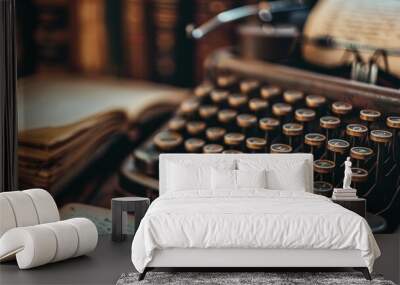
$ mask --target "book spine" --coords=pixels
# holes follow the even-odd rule
[[[149,53],[148,18],[145,0],[125,0],[123,3],[122,13],[123,25],[123,35],[125,68],[126,74],[130,77],[141,79],[148,79],[150,75],[149,60]]]
[[[105,0],[80,0],[78,1],[72,1],[73,5],[73,14],[77,17],[73,20],[74,24],[73,28],[75,45],[74,48],[74,66],[79,71],[88,74],[97,74],[106,72],[108,61],[107,56],[108,52],[105,13]]]
[[[35,70],[41,72],[67,71],[69,68],[69,61],[71,57],[70,50],[70,35],[69,22],[70,12],[68,0],[49,1],[43,0],[34,0],[33,4],[36,12],[36,25],[33,32],[34,50],[35,51],[36,63]]]
[[[193,49],[190,39],[187,36],[185,30],[186,25],[190,23],[192,14],[191,9],[192,5],[191,1],[179,0],[152,0],[152,7],[151,25],[152,29],[152,52],[151,56],[153,69],[152,76],[154,80],[161,82],[170,83],[181,86],[191,86]]]

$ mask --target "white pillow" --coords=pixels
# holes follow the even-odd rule
[[[237,188],[267,188],[267,180],[266,171],[265,169],[257,171],[255,170],[236,170],[236,174]]]
[[[238,162],[238,166],[239,170],[253,170],[266,169],[266,174],[267,188],[273,190],[303,191],[306,191],[308,182],[307,179],[307,174],[306,161],[304,160],[281,159],[261,160],[245,160],[240,159]]]
[[[236,170],[224,169],[220,169],[212,168],[211,174],[212,188],[214,190],[222,189],[227,190],[236,190],[237,186],[236,177]]]
[[[168,166],[168,172],[167,187],[168,191],[181,191],[190,190],[197,189],[195,190],[204,189],[211,189],[211,167],[187,165],[180,164],[169,162],[167,168]]]

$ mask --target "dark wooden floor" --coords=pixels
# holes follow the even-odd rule
[[[68,260],[42,266],[37,268],[26,270],[19,270],[15,262],[9,262],[0,265],[0,285],[32,284],[115,284],[122,273],[135,271],[130,258],[132,236],[122,243],[113,243],[109,235],[100,236],[98,245],[95,251],[88,255]]]
[[[87,256],[80,257],[28,270],[19,270],[15,262],[11,262],[0,265],[0,285],[33,284],[115,284],[122,273],[131,272],[135,270],[131,262],[130,255],[132,237],[127,238],[125,242],[117,243],[111,242],[109,235],[100,236],[96,250]],[[382,235],[375,236],[382,252],[382,257],[377,260],[375,264],[374,273],[383,274],[385,278],[393,281],[398,284],[400,280],[400,234]],[[326,271],[337,271],[333,268]],[[313,269],[307,269],[307,271],[313,271]]]

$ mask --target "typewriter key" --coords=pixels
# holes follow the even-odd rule
[[[338,117],[330,116],[325,116],[320,118],[320,127],[325,130],[326,134],[326,138],[329,139],[333,136],[335,135],[335,131],[340,125],[341,121]]]
[[[246,139],[246,146],[249,151],[249,152],[256,153],[260,153],[265,151],[266,144],[266,140],[262,138],[255,137],[251,137]]]
[[[199,111],[199,113],[200,117],[209,125],[213,125],[211,124],[215,123],[215,119],[219,108],[213,105],[203,105],[205,106],[200,106]]]
[[[189,135],[194,136],[201,137],[203,134],[206,128],[206,124],[204,122],[200,121],[191,121],[187,123],[186,128]]]
[[[352,177],[352,182],[358,183],[360,182],[364,182],[368,180],[368,173],[365,169],[352,167],[352,174],[351,179]],[[356,189],[358,188],[356,187],[355,187]]]
[[[319,176],[318,179],[322,181],[327,181],[328,179],[327,174],[331,174],[331,181],[333,185],[335,185],[334,181],[334,177],[335,169],[336,165],[334,161],[328,160],[322,159],[324,160],[315,160],[313,163],[314,173],[315,171],[318,175]]]
[[[201,100],[202,102],[206,100],[206,99],[210,94],[213,88],[212,84],[208,82],[207,82],[202,83],[202,84],[195,88],[193,92],[195,96]]]
[[[272,112],[275,116],[279,118],[281,122],[286,123],[290,121],[291,114],[293,109],[292,106],[286,103],[275,103],[272,107]]]
[[[228,103],[230,107],[236,110],[244,111],[246,110],[245,106],[246,107],[248,101],[248,97],[245,95],[237,93],[229,95],[228,99]]]
[[[282,93],[282,91],[280,87],[276,86],[265,86],[261,88],[260,93],[261,98],[268,100],[272,102],[276,100]]]
[[[382,130],[372,130],[370,133],[370,139],[375,142],[380,143],[387,143],[391,141],[392,137],[392,133],[388,131]]]
[[[292,147],[290,145],[284,144],[272,144],[270,147],[270,152],[273,153],[288,153],[292,152]]]
[[[364,161],[365,160],[371,156],[373,155],[373,151],[371,148],[365,147],[360,147],[356,146],[358,147],[352,147],[350,150],[350,157],[358,161],[360,160]]]
[[[259,121],[259,126],[261,130],[266,131],[273,131],[277,129],[280,125],[280,121],[278,119],[269,117],[264,117],[266,118],[261,118]]]
[[[168,129],[171,131],[179,132],[180,133],[184,131],[186,125],[186,121],[184,118],[180,117],[175,117],[171,119],[170,119],[168,123]]]
[[[316,114],[314,110],[310,109],[300,108],[302,109],[297,109],[295,112],[295,116],[296,120],[303,123],[305,122],[309,122],[315,119]]]
[[[240,154],[243,152],[236,150],[225,150],[221,153],[226,154]]]
[[[225,128],[228,130],[232,131],[237,128],[235,128],[235,119],[237,115],[237,111],[230,109],[223,109],[218,112],[218,120],[223,126]]]
[[[265,114],[267,110],[268,106],[268,101],[258,98],[254,98],[249,101],[249,109],[253,112],[259,117]]]
[[[391,146],[392,148],[391,153],[392,151],[392,157],[393,161],[397,163],[397,167],[400,167],[400,142],[398,138],[399,131],[400,127],[400,117],[398,116],[391,116],[387,117],[386,122],[387,126],[392,129],[392,142]]]
[[[286,103],[293,105],[297,105],[304,97],[304,93],[300,91],[296,90],[288,90],[283,93],[283,97]]]
[[[334,153],[344,154],[349,148],[350,144],[346,141],[341,139],[332,139],[328,141],[328,143],[327,148]]]
[[[315,109],[317,109],[321,107],[326,104],[326,98],[322,96],[316,95],[309,95],[307,96],[306,97],[306,103],[307,107]]]
[[[381,116],[381,114],[379,111],[368,109],[362,109],[364,110],[360,110],[360,119],[367,122],[374,122],[378,120]]]
[[[325,144],[326,138],[324,135],[317,133],[309,133],[305,135],[304,140],[305,144],[309,146],[310,150],[310,154],[311,152],[314,156],[314,158],[319,158],[322,154],[320,150],[316,150],[319,149]]]
[[[257,118],[255,115],[249,114],[239,114],[236,118],[237,123],[238,127],[240,127],[243,133],[247,136],[253,135],[252,129],[256,126],[257,122]]]
[[[232,74],[226,74],[224,75],[219,75],[216,80],[217,85],[219,88],[226,89],[233,89],[237,83],[238,80],[236,76]]]
[[[352,110],[353,108],[351,104],[346,102],[338,101],[333,103],[332,102],[331,108],[332,106],[332,112],[337,115],[345,115],[349,114]]]
[[[310,130],[315,128],[311,124],[311,122],[314,121],[314,120],[316,116],[316,112],[313,110],[311,109],[301,108],[296,110],[295,111],[295,119],[299,122],[303,124],[305,130],[308,131],[312,131]]]
[[[297,147],[294,145],[296,144],[295,139],[303,134],[303,127],[301,124],[297,123],[287,123],[282,126],[282,130],[283,134],[287,136],[288,140],[288,144],[293,148]]]
[[[242,148],[243,143],[245,139],[245,136],[241,133],[226,133],[224,137],[224,144],[228,146],[231,149],[241,150]]]
[[[252,79],[247,79],[240,82],[240,90],[242,94],[250,95],[250,96],[255,94],[259,88],[260,86],[260,82],[256,80]]]
[[[229,95],[229,92],[225,90],[213,90],[210,95],[212,102],[216,104],[221,107],[222,106],[226,103]]]
[[[378,185],[382,181],[382,177],[381,173],[383,169],[384,153],[383,154],[384,149],[384,145],[392,140],[392,133],[388,131],[384,130],[372,130],[370,133],[370,140],[376,143],[377,144],[376,153],[376,159],[375,180],[375,184],[373,185]]]
[[[188,152],[193,153],[197,153],[201,152],[202,149],[205,144],[205,141],[201,139],[197,138],[190,138],[185,141],[185,150]]]
[[[209,141],[221,143],[223,142],[223,138],[226,133],[226,131],[224,128],[218,127],[211,127],[206,130],[206,136]]]
[[[313,190],[314,194],[323,195],[321,196],[332,197],[333,185],[327,182],[323,181],[315,181],[313,185],[314,185]]]
[[[169,131],[163,131],[159,133],[154,137],[153,141],[156,147],[161,151],[169,152],[174,151],[176,151],[182,143],[183,139],[181,135],[175,132]]]
[[[352,147],[356,145],[356,143],[362,143],[363,140],[368,132],[368,128],[365,126],[361,124],[350,124],[346,126],[346,133],[350,138]],[[358,138],[358,142],[357,140]]]
[[[193,97],[193,98],[186,99],[186,100],[182,102],[179,108],[178,113],[180,113],[187,119],[195,119],[195,115],[200,105],[199,101],[197,98]]]
[[[222,146],[218,144],[208,144],[203,147],[203,153],[222,153],[224,149],[223,146]]]

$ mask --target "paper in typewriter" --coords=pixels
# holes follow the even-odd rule
[[[310,14],[306,23],[304,30],[304,34],[309,38],[327,36],[341,40],[350,41],[365,45],[372,46],[382,49],[400,49],[400,1],[396,0],[386,0],[382,1],[370,0],[320,0]],[[311,63],[328,67],[333,67],[352,61],[352,55],[345,60],[345,51],[338,49],[330,49],[317,47],[306,43],[303,47],[303,54],[305,59]],[[400,77],[400,57],[388,56],[390,73]],[[360,53],[364,60],[368,60],[374,51]],[[384,69],[384,63],[382,59],[379,62],[380,68]]]

